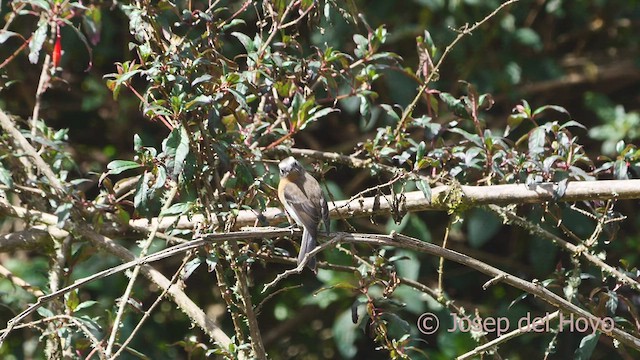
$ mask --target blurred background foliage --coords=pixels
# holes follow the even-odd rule
[[[523,0],[508,7],[456,45],[429,87],[458,97],[467,94],[463,80],[474,86],[480,94],[491,93],[495,104],[481,115],[487,129],[503,134],[513,108],[525,99],[534,109],[546,104],[560,105],[587,129],[573,129],[589,158],[598,160],[596,166],[621,155],[628,144],[637,141],[640,103],[640,3],[633,0]],[[61,27],[62,58],[51,88],[43,95],[40,116],[53,129],[68,128],[67,150],[78,166],[70,170],[74,177],[101,174],[111,160],[135,158],[134,133],[139,135],[141,144],[159,149],[170,132],[161,121],[145,118],[139,98],[123,87],[116,100],[106,83],[116,71],[116,64],[136,59],[128,44],[136,40],[130,35],[127,2],[83,1],[84,15],[69,20],[84,31],[91,53],[70,26]],[[377,80],[371,82],[377,104],[410,104],[419,86],[414,75],[421,63],[415,40],[427,30],[440,52],[457,36],[456,29],[480,20],[499,6],[501,1],[446,0],[352,0],[329,8],[328,12],[299,28],[298,49],[304,56],[328,47],[350,54],[357,53],[357,35],[382,26],[387,30],[381,49],[401,56],[400,66],[381,68]],[[352,322],[352,308],[363,300],[340,284],[353,282],[352,275],[320,270],[317,278],[305,272],[302,286],[283,292],[266,303],[259,318],[267,352],[275,359],[389,358],[388,352],[378,351],[364,320],[357,325]],[[572,258],[545,240],[534,238],[519,228],[503,226],[496,216],[476,208],[464,214],[464,220],[452,225],[449,247],[526,279],[560,279],[572,265]],[[341,112],[330,114],[295,135],[295,146],[349,154],[362,143],[376,137],[376,129],[392,122],[385,110],[377,105],[362,111],[367,97],[351,96],[335,102]],[[513,304],[522,291],[498,283],[485,291],[480,286],[489,278],[463,266],[447,262],[445,280],[447,297],[472,313],[476,308],[485,316],[508,316],[514,323],[529,312],[544,316],[545,305],[530,296]],[[450,359],[476,345],[470,334],[442,331],[428,336],[419,334],[415,324],[421,312],[436,312],[448,328],[449,312],[430,297],[402,285],[393,293],[398,303],[379,304],[403,320],[389,321],[391,334],[409,332],[430,359]],[[130,346],[155,359],[201,358],[211,345],[199,330],[192,327],[187,317],[166,301]],[[41,66],[28,62],[26,51],[0,68],[0,107],[24,119],[31,117]],[[392,230],[426,241],[440,243],[450,218],[446,213],[411,213],[397,223],[389,219],[356,219],[351,223],[361,231],[387,233]],[[528,334],[500,346],[500,355],[508,359],[541,358],[550,351],[550,358],[569,358],[580,346],[581,334]],[[620,202],[615,210],[628,216],[615,240],[606,245],[608,263],[636,266],[640,252],[639,219],[636,201]],[[394,257],[398,274],[435,287],[438,258],[392,249],[373,250],[372,260]],[[201,266],[186,281],[187,294],[227,328],[231,325],[211,273]],[[324,180],[333,198],[342,200],[383,181],[366,171],[326,169]],[[47,288],[47,254],[35,251],[1,255],[3,265],[35,286]],[[99,302],[81,311],[91,317],[105,316],[127,283],[126,277],[110,277],[82,288],[79,297]],[[220,51],[229,59],[244,63],[242,39],[231,34],[233,30],[254,37],[259,14],[250,7],[242,15],[244,22],[221,35]],[[41,339],[35,331],[18,330],[0,350],[5,359],[42,358]],[[22,308],[33,299],[3,279],[0,288],[5,310],[0,310],[3,321],[13,317],[12,309]],[[586,238],[594,226],[582,215],[562,208],[559,214],[567,228]],[[105,256],[88,254],[89,259],[73,269],[73,278],[80,278],[117,263]],[[634,358],[639,354],[616,351],[610,339],[602,336],[593,354],[593,359]],[[14,21],[9,29],[27,38],[37,29],[37,17],[22,16]],[[164,22],[185,21],[174,14],[162,13],[163,7],[185,9],[188,2],[158,2],[150,5]],[[17,37],[8,37],[0,46],[0,60],[9,59],[22,43]],[[264,283],[289,266],[269,264],[268,272],[254,271],[255,283]],[[349,257],[336,250],[322,254],[327,261],[338,264],[348,263]],[[135,299],[145,304],[155,296],[139,283]],[[533,222],[539,222],[545,209],[529,205],[525,211]],[[241,7],[241,1],[222,1],[218,6],[228,6],[230,14]],[[87,195],[98,195],[95,175],[86,187]],[[5,21],[11,12],[10,3],[1,1],[0,13]],[[142,92],[148,84],[134,77],[131,85]],[[161,266],[172,270],[180,263],[178,259],[163,262]],[[126,334],[135,323],[129,316],[122,326]],[[301,280],[290,278],[280,286],[296,286]],[[46,41],[43,52],[52,53],[55,43]],[[638,294],[630,294],[630,302],[640,305]],[[625,178],[609,171],[602,178]],[[203,10],[207,5],[194,1],[192,7]],[[584,269],[598,280],[597,269]],[[627,177],[639,176],[632,165]],[[415,189],[410,183],[397,191]],[[415,113],[428,111],[423,103]],[[595,282],[589,288],[610,285]]]

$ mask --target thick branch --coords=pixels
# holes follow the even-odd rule
[[[554,200],[554,195],[557,185],[552,182],[535,185],[514,184],[487,186],[439,186],[432,189],[432,197],[431,201],[425,198],[421,191],[408,192],[403,194],[404,198],[401,202],[401,211],[412,212],[431,210],[446,210],[452,207],[459,208],[465,208],[490,204],[501,205],[531,203],[542,203]],[[559,201],[571,202],[580,201],[616,199],[640,199],[640,180],[602,180],[600,181],[583,181],[569,182],[564,196]],[[355,200],[351,202],[345,201],[336,201],[330,209],[330,217],[335,218],[347,218],[391,213],[395,206],[390,202],[391,196],[386,197],[368,197]],[[256,211],[250,210],[243,210],[239,212],[236,221],[236,227],[253,226],[260,223],[258,216],[267,223],[271,225],[284,222],[286,218],[280,208],[268,208],[260,214]],[[163,230],[176,223],[178,228],[192,228],[204,219],[202,215],[197,214],[190,217],[165,217],[161,223],[159,229]],[[157,221],[154,217],[151,221],[144,219],[130,220],[130,224],[135,230],[145,231]]]
[[[48,232],[44,230],[36,228],[31,228],[26,230],[5,234],[0,236],[0,252],[10,252],[18,250],[33,250],[44,247],[50,244],[51,238]]]

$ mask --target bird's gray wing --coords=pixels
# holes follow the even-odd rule
[[[285,206],[288,211],[294,214],[290,214],[299,224],[310,229],[316,230],[320,219],[319,211],[314,204],[299,187],[294,183],[288,183],[284,189],[284,197],[286,202]]]

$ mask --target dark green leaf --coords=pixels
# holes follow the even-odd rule
[[[232,32],[231,35],[236,37],[242,44],[247,52],[247,53],[254,52],[256,51],[256,47],[252,39],[248,36],[242,33],[238,32]]]
[[[561,113],[568,115],[570,115],[568,111],[563,107],[555,105],[546,105],[536,109],[533,114],[534,117],[547,110],[554,110]]]
[[[419,180],[417,181],[416,182],[416,186],[417,186],[419,190],[421,190],[424,195],[425,199],[430,203],[431,203],[432,192],[428,182],[425,180]]]
[[[546,139],[546,131],[544,127],[537,127],[530,132],[528,141],[529,151],[533,157],[544,153],[544,147]]]
[[[71,202],[66,202],[57,207],[55,211],[55,215],[57,216],[57,226],[60,228],[64,228],[65,222],[70,218],[71,214],[71,210],[73,207],[73,203]]]
[[[11,172],[0,165],[0,182],[10,188],[13,188],[14,183],[11,174]]]
[[[614,179],[621,180],[627,180],[628,178],[628,165],[626,161],[622,160],[616,160],[614,164],[613,171],[614,169],[613,173]]]
[[[483,146],[480,136],[468,132],[462,129],[458,128],[452,128],[448,130],[451,132],[461,134],[466,140],[470,141],[479,147]]]
[[[586,130],[588,128],[582,124],[574,120],[571,120],[567,122],[560,126],[560,129],[563,129],[569,127],[578,127]]]
[[[574,360],[587,360],[591,359],[594,350],[598,342],[600,334],[599,332],[594,332],[582,338],[578,348],[574,355]]]
[[[565,178],[557,183],[555,187],[554,186],[553,198],[555,201],[559,201],[565,194],[567,189],[568,183],[569,178]]]
[[[121,173],[124,171],[141,167],[142,165],[138,163],[133,161],[121,160],[115,160],[110,162],[107,166],[108,171],[107,174],[111,174],[116,175]]]
[[[54,313],[50,310],[44,307],[40,307],[37,309],[37,313],[43,317],[47,318],[49,317],[53,317],[54,315]]]
[[[86,308],[88,308],[98,303],[97,301],[89,300],[87,300],[77,305],[74,310],[76,312]]]
[[[40,51],[46,39],[48,30],[48,23],[45,17],[43,16],[39,19],[38,26],[31,39],[29,43],[29,47],[30,51],[28,57],[29,61],[34,64],[38,63]]]

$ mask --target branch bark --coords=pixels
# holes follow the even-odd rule
[[[552,202],[558,185],[554,183],[543,183],[530,186],[523,184],[515,184],[484,186],[467,186],[463,185],[441,186],[433,188],[431,201],[425,198],[421,191],[415,191],[402,194],[399,211],[408,212],[435,210],[443,211],[452,208],[466,208],[491,204],[500,205]],[[568,202],[615,199],[640,199],[640,180],[601,180],[599,181],[583,181],[569,182],[565,194],[559,201]],[[352,201],[335,201],[330,209],[330,217],[335,219],[388,214],[397,207],[390,201],[391,195],[384,197],[366,197]],[[286,221],[282,209],[270,207],[261,213],[255,210],[240,210],[236,219],[236,228],[263,223],[274,225]],[[159,231],[174,225],[178,228],[192,228],[205,218],[201,215],[197,214],[190,217],[164,217],[159,226]],[[146,231],[157,222],[157,218],[130,220],[129,225],[139,231]]]

